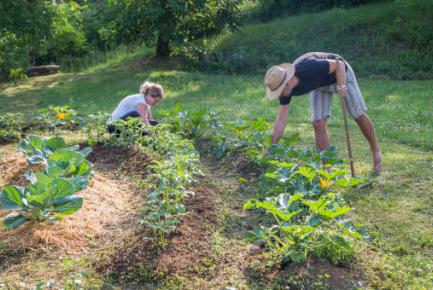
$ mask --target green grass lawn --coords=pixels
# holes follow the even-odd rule
[[[365,76],[379,76],[383,78],[404,79],[429,79],[432,75],[433,54],[430,48],[433,44],[433,31],[427,28],[433,26],[433,14],[427,12],[433,9],[433,1],[377,1],[377,3],[371,3],[347,9],[339,8],[313,13],[306,13],[294,16],[272,19],[268,22],[243,25],[238,31],[222,33],[206,42],[204,50],[209,57],[207,63],[201,64],[205,68],[213,67],[220,70],[250,73],[259,72],[265,67],[278,63],[292,61],[306,52],[313,51],[328,51],[338,53],[350,61],[359,74]]]
[[[380,144],[384,154],[384,170],[381,176],[376,180],[372,189],[351,192],[348,197],[356,213],[356,219],[368,226],[371,239],[357,249],[358,255],[354,264],[370,278],[374,287],[395,289],[408,288],[433,288],[433,181],[431,174],[433,167],[433,81],[391,81],[359,79],[359,83],[369,109],[368,113],[375,123]],[[181,71],[176,69],[176,62],[159,64],[154,61],[138,58],[110,67],[83,73],[72,73],[27,79],[13,84],[9,83],[0,85],[0,113],[13,112],[23,112],[30,115],[49,104],[70,105],[84,115],[100,111],[110,112],[123,97],[137,92],[140,84],[145,80],[160,82],[165,88],[167,99],[154,108],[154,115],[158,118],[158,110],[171,108],[177,103],[181,103],[189,110],[207,107],[221,113],[225,119],[263,117],[270,121],[274,119],[278,106],[277,102],[270,102],[264,99],[263,75],[223,75]],[[309,98],[304,96],[294,98],[286,133],[300,132],[305,145],[314,145],[313,134],[309,120]],[[355,163],[359,176],[369,174],[371,160],[368,145],[352,121],[350,127],[353,140]],[[333,118],[329,121],[331,141],[345,152],[345,139],[338,99],[334,98]]]

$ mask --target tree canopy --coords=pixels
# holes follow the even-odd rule
[[[91,50],[98,49],[107,50],[119,44],[144,43],[156,47],[156,56],[168,58],[174,47],[181,47],[186,45],[191,41],[209,36],[219,32],[224,29],[235,29],[239,22],[239,12],[238,5],[241,0],[165,0],[161,1],[151,0],[107,0],[103,1],[89,0],[72,1],[68,0],[1,0],[0,5],[0,74],[4,78],[8,76],[11,70],[29,65],[35,65],[59,62],[63,57],[84,55]]]

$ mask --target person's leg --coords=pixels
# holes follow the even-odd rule
[[[373,169],[379,170],[382,168],[381,159],[381,151],[376,138],[375,133],[374,127],[372,122],[368,115],[364,113],[363,115],[355,119],[355,120],[364,136],[367,140],[369,143],[370,147],[373,157]]]
[[[315,134],[315,138],[316,144],[320,151],[324,151],[329,145],[329,137],[326,124],[327,120],[326,118],[320,120],[316,120],[312,122]]]
[[[323,87],[318,89],[311,92],[310,97],[310,104],[312,124],[314,129],[315,134],[315,138],[316,144],[320,151],[324,151],[330,145],[329,138],[326,123],[327,125],[327,119],[330,115],[332,96],[332,92],[330,87]]]
[[[348,95],[345,99],[345,102],[349,113],[353,118],[356,122],[362,133],[366,139],[369,143],[373,158],[373,170],[379,170],[382,168],[381,157],[381,151],[377,141],[373,124],[371,120],[366,113],[367,108],[365,104],[364,99],[362,95],[358,85],[352,68],[348,64],[348,69],[346,74],[347,78],[347,82],[346,84]]]
[[[140,117],[140,114],[136,111],[132,111],[130,112],[129,112],[124,115],[119,119],[121,119],[126,121],[129,117],[130,118]]]

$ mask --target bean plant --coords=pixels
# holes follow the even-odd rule
[[[87,141],[90,146],[94,145],[97,143],[101,143],[105,141],[107,134],[107,121],[111,114],[101,112],[97,112],[96,114],[89,115],[84,126],[84,131],[87,135]]]
[[[143,209],[143,217],[140,222],[146,225],[152,232],[159,246],[163,247],[167,245],[167,236],[171,234],[179,223],[179,219],[185,212],[185,208],[183,204],[185,198],[195,195],[189,187],[195,180],[196,176],[203,175],[202,167],[199,160],[199,156],[192,141],[184,138],[184,131],[178,131],[178,124],[173,125],[169,124],[161,124],[154,127],[144,128],[139,118],[131,118],[125,121],[121,120],[114,122],[117,130],[112,136],[109,142],[114,145],[119,146],[134,146],[140,150],[144,150],[156,156],[148,168],[150,174],[141,183],[142,186],[148,188],[151,192],[148,194],[146,203]]]

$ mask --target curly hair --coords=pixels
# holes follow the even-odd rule
[[[141,93],[146,96],[149,95],[161,98],[162,100],[165,96],[164,93],[163,88],[160,84],[147,81],[145,81],[140,87],[140,93]]]

